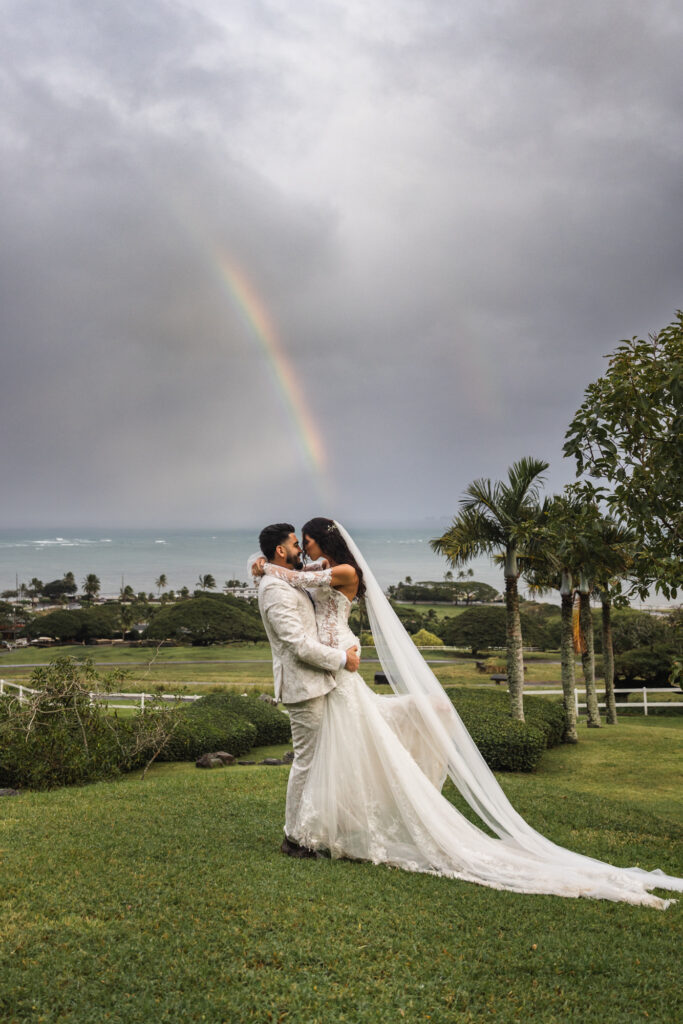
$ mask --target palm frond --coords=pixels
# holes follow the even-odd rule
[[[549,463],[544,460],[528,457],[524,457],[511,465],[508,471],[509,484],[507,488],[511,496],[518,504],[531,503],[537,502],[540,493],[539,489],[544,479],[543,475],[549,467]]]
[[[446,557],[450,565],[455,566],[463,565],[477,556],[490,553],[504,544],[496,523],[481,512],[472,509],[462,511],[453,521],[451,526],[442,537],[432,540],[430,544],[434,551]]]

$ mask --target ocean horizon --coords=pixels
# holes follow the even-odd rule
[[[101,597],[117,597],[122,586],[130,585],[135,592],[156,592],[155,581],[162,573],[168,578],[165,589],[196,588],[199,575],[212,574],[220,591],[227,579],[247,580],[246,562],[249,555],[258,549],[258,534],[260,527],[224,530],[208,529],[116,529],[80,527],[76,529],[56,528],[20,528],[0,530],[0,591],[9,590],[36,577],[45,583],[72,571],[80,587],[86,575],[93,572],[101,579]],[[383,588],[410,577],[415,581],[442,580],[449,568],[445,559],[432,551],[428,542],[449,524],[412,527],[360,528],[353,530],[354,538]],[[471,564],[475,579],[503,591],[502,572],[488,559],[476,559]]]
[[[130,585],[135,592],[156,593],[155,580],[163,573],[167,578],[166,590],[197,589],[199,575],[212,574],[220,591],[228,579],[247,581],[246,560],[257,548],[259,527],[232,529],[166,528],[8,528],[0,530],[0,592],[15,589],[17,582],[28,584],[34,576],[46,583],[72,571],[80,588],[86,575],[93,573],[100,578],[102,598],[118,597],[122,586]],[[449,568],[445,558],[434,553],[428,542],[447,528],[450,520],[445,519],[413,526],[359,527],[350,531],[384,590],[410,576],[413,581],[442,580]],[[504,592],[503,571],[488,558],[472,559],[466,568],[474,570],[473,580],[489,584],[500,593]],[[658,595],[651,595],[647,601],[633,600],[634,608],[674,607],[677,602],[668,602]],[[536,599],[559,604],[559,596],[548,594]],[[521,581],[520,592],[530,597]]]

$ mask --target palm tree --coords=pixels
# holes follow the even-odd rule
[[[29,587],[32,598],[37,598],[42,592],[44,584],[41,580],[34,576],[30,581]]]
[[[564,729],[563,742],[578,743],[575,686],[575,660],[573,622],[574,582],[575,576],[573,543],[577,530],[577,516],[580,510],[578,502],[566,495],[556,496],[547,504],[547,517],[543,534],[536,546],[533,562],[526,567],[524,574],[531,590],[540,594],[555,590],[559,591],[561,604],[561,677],[563,696]]]
[[[524,722],[523,701],[524,673],[518,587],[520,563],[540,528],[539,488],[549,464],[542,460],[525,457],[512,465],[508,471],[508,481],[491,483],[489,479],[476,480],[466,488],[465,496],[460,502],[461,510],[443,536],[430,542],[435,551],[446,556],[453,567],[464,565],[476,556],[500,554],[504,567],[507,621],[507,671],[512,717]]]
[[[579,598],[579,615],[580,649],[586,695],[587,717],[587,728],[601,728],[601,723],[597,696],[595,676],[594,634],[592,613],[590,604],[593,584],[583,565],[579,570],[578,594]]]
[[[159,596],[161,591],[167,584],[167,579],[166,575],[162,573],[155,581],[155,585],[157,588]]]
[[[84,593],[89,601],[96,597],[100,590],[101,586],[100,580],[96,575],[91,573],[86,576],[82,583]]]
[[[125,640],[125,634],[131,627],[135,621],[136,615],[134,608],[130,605],[126,604],[119,605],[119,621],[121,628],[122,640]]]
[[[200,588],[204,590],[211,589],[215,589],[216,585],[215,578],[211,574],[201,575],[198,578],[198,583]]]
[[[589,509],[591,521],[590,551],[585,559],[585,572],[601,602],[602,643],[607,724],[618,724],[614,686],[614,659],[611,622],[611,610],[614,599],[622,601],[620,580],[628,575],[636,554],[636,535],[634,531],[601,514],[596,505],[590,504]]]
[[[76,594],[78,587],[73,572],[68,572],[64,573],[63,578],[64,590],[65,594],[72,596]]]

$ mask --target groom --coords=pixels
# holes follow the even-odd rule
[[[334,675],[343,666],[352,672],[358,669],[360,659],[358,647],[352,646],[345,651],[321,644],[318,640],[313,602],[306,591],[294,588],[278,577],[266,575],[260,578],[258,598],[259,608],[272,651],[275,699],[282,701],[290,715],[294,755],[287,788],[285,819],[285,837],[281,848],[282,852],[295,857],[316,857],[315,852],[299,845],[292,837],[302,794],[311,763],[322,718],[325,695],[336,686]],[[280,523],[264,527],[259,536],[260,548],[267,561],[285,568],[300,570],[302,566],[301,548],[291,524]]]

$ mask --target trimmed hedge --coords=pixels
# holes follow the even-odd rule
[[[493,770],[530,772],[536,770],[545,749],[561,743],[564,728],[563,713],[561,702],[541,697],[524,697],[525,723],[519,722],[510,718],[509,699],[507,693],[452,687],[446,691],[485,760]]]
[[[256,728],[256,737],[253,745],[264,746],[291,742],[291,729],[289,717],[275,706],[261,700],[257,696],[249,695],[211,693],[205,696],[195,703],[194,708],[214,709],[218,712],[229,711],[252,723]]]
[[[188,707],[180,707],[176,712],[178,719],[172,734],[158,756],[158,761],[175,761],[192,760],[210,751],[224,750],[238,757],[247,753],[255,743],[257,732],[256,726],[243,717],[233,712],[226,706],[214,706],[205,704],[206,697]]]

